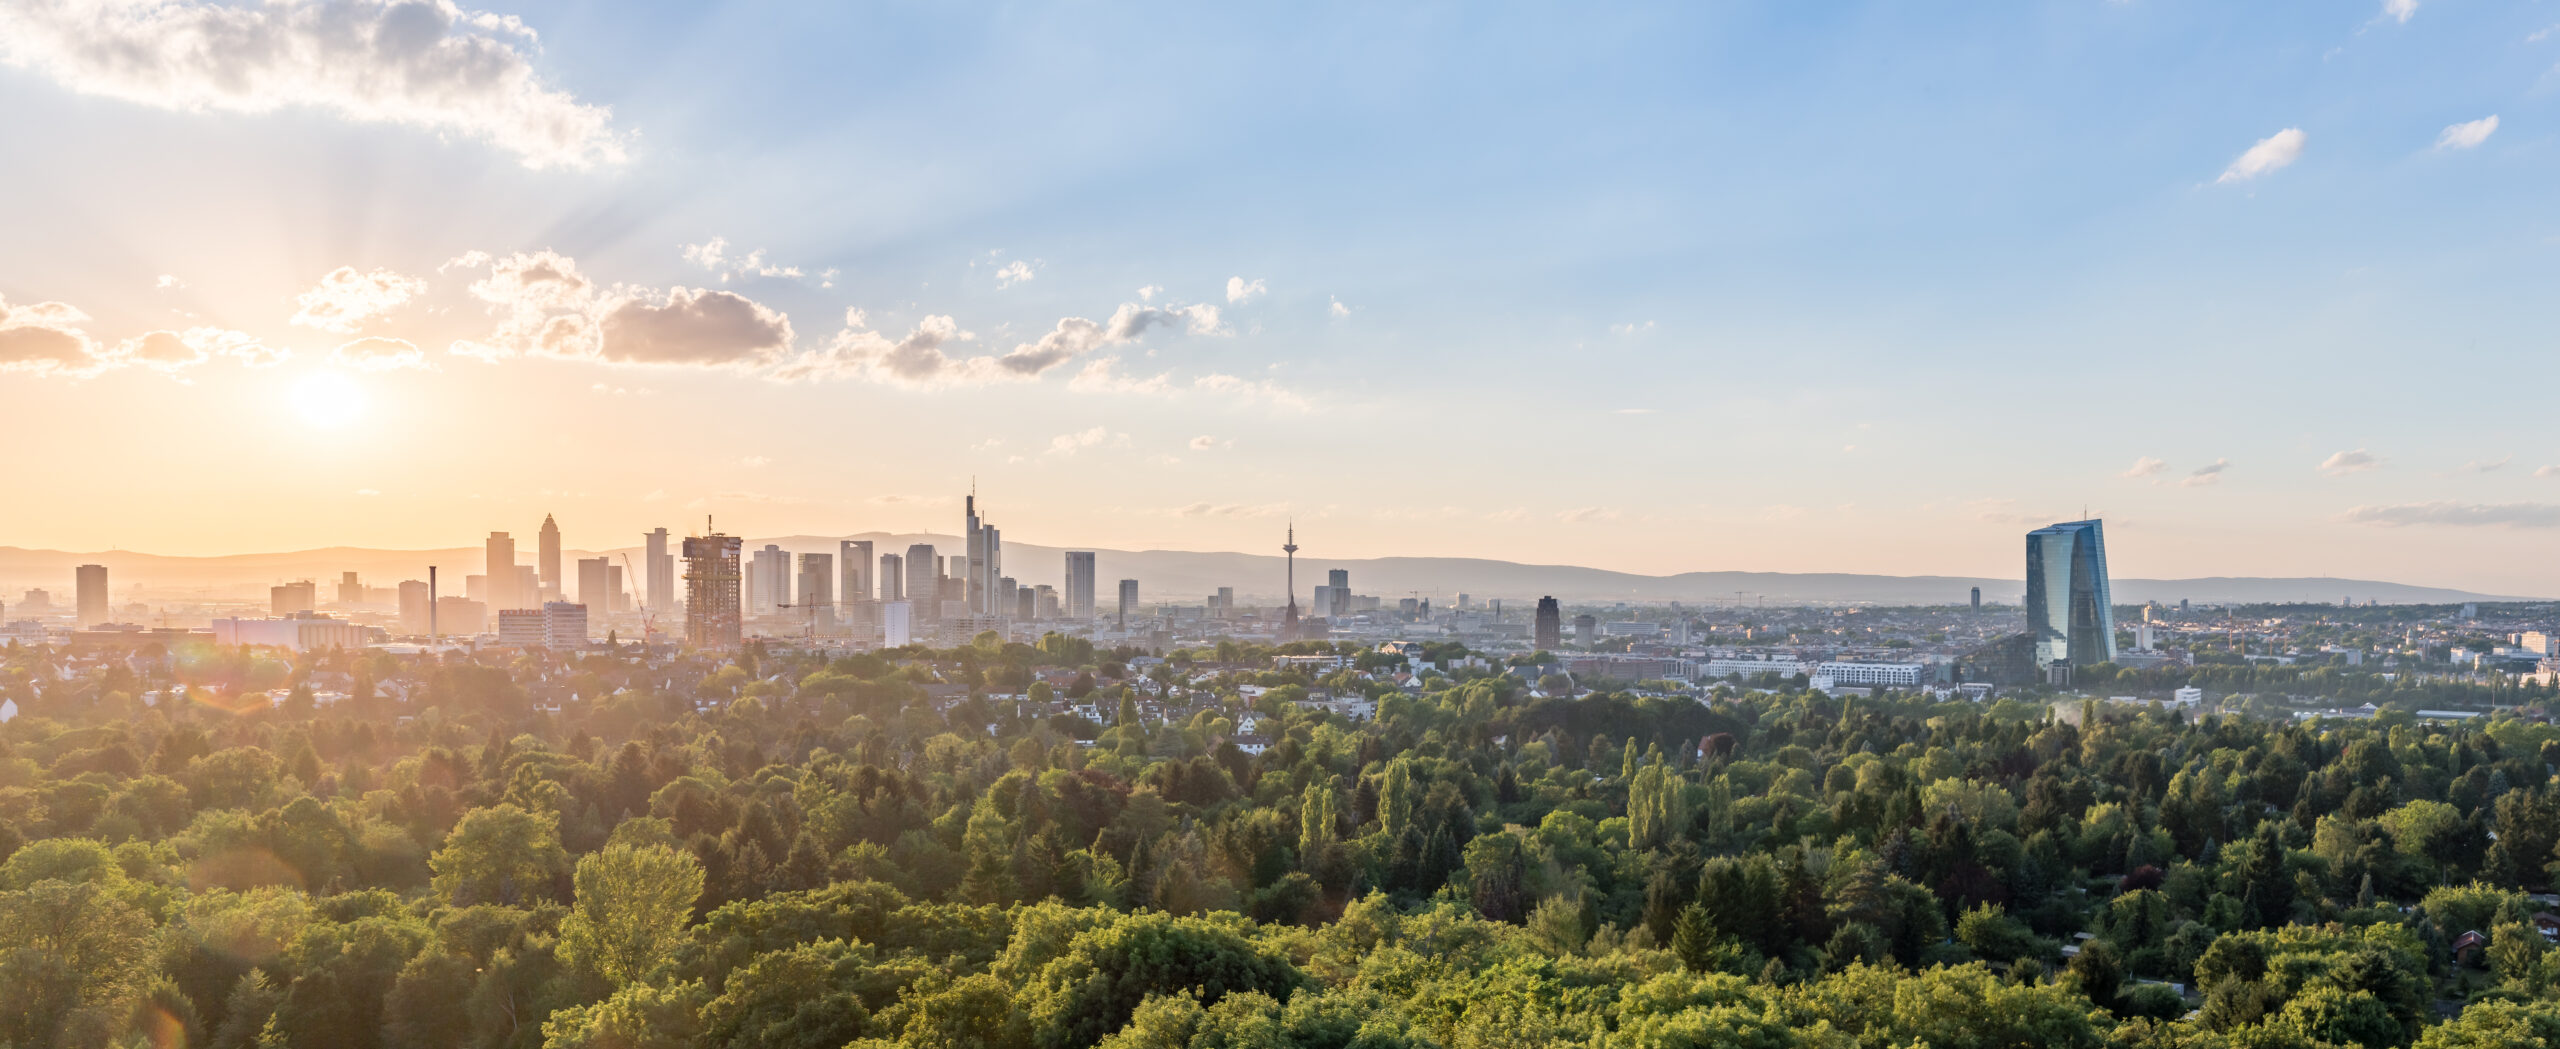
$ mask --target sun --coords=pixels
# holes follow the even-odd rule
[[[335,371],[321,371],[305,376],[294,385],[291,397],[292,407],[307,425],[324,429],[340,429],[355,423],[364,417],[369,406],[365,388],[349,376]]]

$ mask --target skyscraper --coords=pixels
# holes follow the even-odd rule
[[[974,489],[964,500],[964,525],[965,565],[960,568],[964,581],[964,597],[970,615],[1003,615],[1005,611],[997,602],[997,580],[1001,578],[1001,533],[977,514]]]
[[[848,606],[873,599],[873,545],[870,541],[840,540],[838,557],[841,573],[839,600]]]
[[[791,601],[791,555],[774,544],[770,544],[755,553],[749,566],[746,599],[748,613],[752,615],[770,615],[778,612]]]
[[[1095,588],[1096,584],[1095,553],[1088,551],[1067,551],[1064,556],[1065,561],[1064,596],[1064,617],[1071,620],[1089,620],[1095,615]]]
[[[1539,599],[1536,609],[1534,627],[1534,643],[1537,650],[1552,651],[1560,647],[1562,628],[1560,604],[1553,596],[1544,596]]]
[[[738,647],[741,637],[740,594],[740,558],[742,539],[717,533],[684,539],[683,550],[686,566],[686,634],[688,643],[698,648],[731,649]]]
[[[824,628],[832,623],[836,603],[834,594],[835,576],[834,553],[803,553],[799,555],[798,604],[803,606],[797,610],[816,628]]]
[[[1573,621],[1577,643],[1586,647],[1593,645],[1598,640],[1597,617],[1587,614],[1576,616]]]
[[[644,535],[645,549],[643,570],[646,574],[646,606],[652,613],[665,613],[673,608],[675,576],[673,556],[669,546],[669,534],[666,528],[660,527]]]
[[[1348,582],[1349,572],[1344,569],[1333,569],[1328,571],[1329,605],[1320,604],[1315,610],[1318,614],[1334,618],[1349,614],[1351,593]]]
[[[905,600],[905,580],[902,556],[895,554],[884,554],[879,557],[879,582],[878,599],[884,602]]]
[[[1125,630],[1131,615],[1137,610],[1139,599],[1139,581],[1134,579],[1124,579],[1119,581],[1117,619],[1119,628]]]
[[[930,624],[938,623],[942,599],[941,582],[943,574],[936,548],[928,544],[914,544],[909,547],[904,559],[905,578],[904,593],[910,604],[910,621],[921,634],[933,634]]]
[[[2101,520],[2059,523],[2029,532],[2026,537],[2026,610],[2034,661],[2041,670],[2058,664],[2077,667],[2113,661],[2116,654],[2109,580],[2105,557]]]
[[[1982,596],[1980,586],[1971,587],[1970,596],[1970,607],[1973,612],[1979,612],[1982,605]]]
[[[614,609],[614,565],[609,557],[592,557],[577,560],[577,602],[586,608],[589,623],[600,626],[602,622]]]
[[[564,586],[560,531],[552,517],[548,513],[538,533],[537,565],[541,598],[545,602],[559,600]]]
[[[91,629],[110,621],[111,616],[107,568],[103,565],[89,564],[75,567],[76,625],[81,629]]]
[[[520,596],[516,591],[516,557],[514,541],[507,532],[498,531],[490,533],[485,543],[487,604],[491,610],[518,609]]]

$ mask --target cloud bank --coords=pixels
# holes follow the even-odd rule
[[[2306,141],[2306,134],[2300,128],[2287,128],[2259,141],[2232,162],[2216,181],[2225,183],[2251,180],[2291,165],[2298,159]]]
[[[547,85],[532,65],[536,35],[517,18],[463,9],[449,0],[270,0],[229,4],[187,0],[22,0],[0,6],[0,62],[38,72],[71,90],[171,110],[261,113],[314,108],[355,122],[405,125],[482,140],[513,153],[528,167],[582,169],[626,160],[625,137],[611,128],[610,111]]]

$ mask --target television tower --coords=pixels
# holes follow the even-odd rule
[[[1287,557],[1287,598],[1281,633],[1283,640],[1296,640],[1299,632],[1299,611],[1294,599],[1294,555],[1300,547],[1294,542],[1294,521],[1289,526],[1283,549]]]

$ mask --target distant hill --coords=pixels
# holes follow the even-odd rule
[[[1393,557],[1362,559],[1299,558],[1298,593],[1303,601],[1331,569],[1348,570],[1353,591],[1389,599],[1419,595],[1443,604],[1459,593],[1523,604],[1547,594],[1574,603],[1762,603],[1959,604],[1979,585],[1987,602],[2016,605],[2024,592],[2020,579],[1827,573],[1699,572],[1652,576],[1567,565],[1537,565],[1478,558]],[[155,595],[263,596],[266,586],[299,579],[320,581],[325,602],[331,581],[348,570],[376,587],[425,576],[428,564],[440,566],[444,593],[462,593],[463,576],[483,571],[484,553],[476,547],[405,551],[345,547],[212,557],[177,557],[125,551],[82,553],[0,547],[0,601],[15,602],[26,587],[49,588],[59,604],[70,601],[74,565],[104,563],[120,600],[136,585]],[[1122,578],[1139,579],[1144,601],[1198,603],[1221,586],[1235,587],[1239,602],[1278,604],[1283,590],[1284,560],[1276,554],[1096,549],[1097,593],[1107,602]],[[2392,604],[2535,600],[2381,581],[2322,578],[2214,577],[2166,580],[2119,578],[2112,582],[2117,603],[2193,601],[2200,604],[2356,600]],[[1026,585],[1061,583],[1064,548],[1007,541],[1003,569]],[[911,544],[932,544],[943,557],[964,549],[955,535],[872,533],[843,537],[873,542],[877,553],[904,553]],[[836,537],[798,535],[747,539],[749,553],[771,544],[793,553],[835,552]],[[601,552],[639,567],[641,548],[635,545]],[[533,561],[533,535],[518,535],[520,560]],[[598,556],[595,550],[564,550],[564,559]]]

